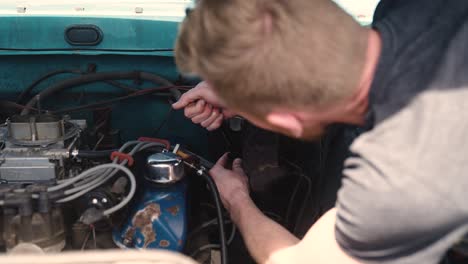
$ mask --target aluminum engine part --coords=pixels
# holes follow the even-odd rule
[[[7,183],[21,183],[44,182],[53,182],[56,178],[56,163],[50,162],[47,156],[33,155],[35,156],[25,156],[20,153],[4,153],[2,164],[0,166],[0,181]]]
[[[41,248],[44,252],[59,252],[65,247],[65,231],[63,217],[61,210],[58,208],[54,208],[50,212],[44,213],[40,213],[36,212],[29,216],[22,216],[16,213],[14,209],[5,209],[3,221],[4,221],[4,230],[3,237],[7,250],[11,250],[21,243],[31,243],[36,245]]]
[[[147,159],[147,170],[145,175],[145,179],[151,182],[156,183],[167,184],[174,183],[181,180],[184,175],[184,165],[181,158],[177,155],[171,152],[163,152],[161,153],[157,153],[150,155]]]
[[[34,116],[26,115],[24,116],[14,116],[8,121],[9,135],[11,139],[25,141],[33,141],[54,140],[59,138],[64,135],[64,121],[56,116],[48,115],[42,115]]]
[[[85,128],[86,124],[84,121],[78,120],[65,121],[51,116],[40,116],[38,117],[22,116],[13,118],[7,123],[7,127],[0,127],[0,141],[6,146],[0,152],[0,183],[47,183],[55,181],[61,173],[65,172],[64,164],[65,160],[69,158],[69,152],[78,139],[80,130]],[[31,122],[23,122],[28,119]]]
[[[67,121],[51,115],[38,115],[36,116],[32,115],[30,116],[15,116],[7,121],[7,125],[6,142],[8,145],[28,147],[39,147],[43,148],[55,145],[64,147],[64,142],[77,136],[82,128],[86,125],[85,122],[79,120],[71,121]]]

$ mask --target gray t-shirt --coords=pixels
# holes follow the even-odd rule
[[[356,139],[351,146],[352,156],[346,160],[342,183],[337,202],[336,238],[340,246],[350,255],[363,262],[370,263],[438,263],[449,248],[468,232],[468,0],[383,0],[377,9],[373,26],[382,35],[383,49],[371,91],[371,105],[368,122],[369,130]]]

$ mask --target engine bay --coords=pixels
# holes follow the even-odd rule
[[[302,142],[256,128],[239,116],[225,121],[220,129],[214,132],[208,132],[193,124],[179,112],[172,110],[171,105],[184,92],[194,87],[199,80],[184,78],[176,73],[171,57],[161,57],[153,64],[146,58],[105,56],[97,58],[81,56],[44,57],[56,63],[44,64],[38,74],[36,68],[28,65],[40,64],[36,56],[23,56],[29,67],[17,68],[18,72],[0,79],[0,160],[0,252],[7,254],[78,252],[91,250],[128,249],[167,250],[181,253],[203,263],[219,263],[224,241],[230,263],[254,263],[246,250],[241,237],[226,212],[221,209],[206,174],[223,152],[230,152],[230,158],[241,157],[250,182],[252,197],[263,212],[300,238],[325,211],[334,206],[341,178],[342,161],[349,155],[348,146],[361,132],[360,128],[341,125],[330,127],[325,137],[316,142]],[[0,64],[8,72],[16,60],[7,56]],[[144,69],[122,69],[126,62],[145,65]],[[150,71],[150,65],[157,65],[159,72]],[[465,244],[460,243],[458,251],[465,252]],[[108,71],[114,63],[120,71]]]
[[[189,81],[178,86],[158,75],[145,72],[130,71],[126,73],[91,73],[59,79],[33,95],[27,88],[17,96],[16,104],[9,100],[2,101],[2,112],[3,123],[0,127],[0,187],[1,229],[0,246],[5,253],[24,250],[49,253],[77,250],[122,248],[145,249],[165,249],[183,253],[202,261],[209,261],[220,248],[220,227],[227,245],[232,245],[235,237],[241,243],[235,227],[224,212],[222,217],[224,222],[220,225],[215,201],[201,174],[205,174],[213,165],[212,161],[225,151],[231,151],[232,155],[241,156],[246,134],[259,133],[241,118],[234,118],[226,122],[221,130],[213,134],[191,125],[189,120],[177,121],[191,128],[191,133],[199,133],[198,139],[204,140],[203,145],[211,147],[200,150],[189,140],[180,139],[180,143],[171,141],[179,138],[177,134],[164,138],[153,137],[174,121],[164,115],[171,112],[170,103],[178,99],[181,93],[193,86]],[[112,117],[125,100],[140,102],[138,98],[147,96],[168,108],[159,118],[164,120],[152,135],[145,133],[133,139],[126,140],[124,135],[137,132],[121,131],[112,125]],[[72,101],[62,110],[57,110],[53,99],[67,101],[70,94],[66,90],[72,90],[81,85],[111,85],[124,91],[116,97],[111,93],[105,95],[113,97],[75,106]],[[135,78],[158,85],[150,88],[130,88],[130,84],[121,81]],[[264,147],[270,148],[273,159],[277,152],[276,136],[267,135]],[[283,222],[281,206],[266,212]],[[57,69],[36,79],[43,81],[61,74]],[[264,183],[257,183],[266,191],[270,191]],[[127,129],[133,128],[133,123],[128,123]],[[89,97],[98,95],[89,92]]]
[[[28,252],[50,253],[116,249],[168,250],[181,253],[205,264],[221,259],[222,247],[227,248],[230,263],[253,263],[238,232],[225,211],[220,211],[206,174],[223,152],[230,152],[230,158],[241,157],[250,182],[251,196],[263,212],[300,238],[326,210],[333,207],[340,182],[342,161],[347,155],[347,146],[359,132],[354,128],[336,126],[319,142],[302,142],[256,128],[239,116],[225,121],[220,129],[210,132],[194,124],[180,112],[170,107],[182,94],[196,85],[200,80],[183,76],[177,71],[171,51],[177,30],[177,22],[146,19],[87,17],[43,17],[25,16],[18,20],[13,16],[3,18],[2,30],[16,32],[8,35],[8,42],[0,42],[0,249],[5,254]],[[100,27],[105,36],[98,46],[72,46],[64,40],[63,31],[76,24]]]
[[[100,116],[98,122],[89,124],[86,119],[73,119],[68,115],[56,115],[41,109],[40,97],[57,87],[53,85],[31,99],[18,115],[8,116],[0,129],[0,201],[2,212],[2,231],[1,244],[7,252],[26,245],[48,253],[71,249],[77,250],[111,248],[157,248],[182,251],[186,243],[187,229],[187,176],[196,172],[192,168],[203,169],[198,155],[184,151],[180,144],[172,145],[168,140],[148,137],[142,137],[121,143],[119,135],[109,127],[109,108],[96,110]],[[132,91],[133,94],[144,94],[177,100],[180,93],[173,84],[162,87]],[[170,82],[160,77],[146,72],[138,75],[152,78],[163,85]],[[168,94],[160,95],[155,92],[169,90]],[[28,105],[34,105],[34,113],[30,113]],[[86,83],[91,75],[86,75],[82,82]],[[108,74],[122,78],[122,74]]]

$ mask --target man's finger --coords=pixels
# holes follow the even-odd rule
[[[228,154],[226,153],[220,158],[219,158],[215,165],[212,168],[209,172],[209,173],[212,177],[216,177],[222,174],[225,169],[226,171],[225,166],[226,165],[228,158]]]
[[[205,128],[209,131],[212,131],[218,128],[222,125],[223,119],[223,115],[219,115],[212,124]]]
[[[233,162],[232,166],[232,170],[238,174],[244,175],[244,171],[242,167],[242,160],[240,158],[236,158]]]
[[[182,95],[179,100],[172,105],[173,108],[177,110],[185,107],[191,103],[201,98],[201,97],[200,93],[198,89],[192,89]]]
[[[194,104],[192,104],[186,107],[184,111],[184,113],[187,118],[191,118],[202,113],[204,109],[205,103],[205,101],[203,100],[199,100]]]
[[[234,117],[235,115],[236,117],[236,113],[232,111],[225,109],[224,108],[223,113],[225,119]]]
[[[212,110],[212,106],[208,104],[206,104],[204,108],[203,112],[191,118],[193,123],[197,124],[201,123],[207,119],[211,116],[213,111]]]
[[[200,125],[205,128],[211,125],[218,117],[220,113],[219,114],[219,110],[215,109],[214,108],[212,112],[211,110],[210,116],[206,118],[205,119]]]
[[[225,168],[226,165],[228,160],[228,153],[226,153],[221,157],[219,158],[215,165],[216,166],[222,166],[220,167]]]

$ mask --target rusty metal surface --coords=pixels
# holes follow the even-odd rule
[[[113,233],[114,242],[120,247],[127,248],[134,248],[147,249],[162,248],[172,250],[181,251],[185,243],[186,231],[186,206],[185,191],[186,185],[183,183],[179,185],[157,187],[150,185],[140,198],[126,222],[120,229],[115,229]]]
[[[177,216],[177,215],[179,212],[179,206],[175,205],[175,206],[170,207],[166,209],[170,214],[171,212],[171,215],[176,216]]]
[[[159,246],[165,248],[169,247],[170,246],[170,242],[167,240],[162,240],[159,242]]]
[[[136,229],[140,229],[140,231],[143,235],[144,243],[143,248],[147,248],[149,244],[156,240],[156,232],[153,227],[153,221],[160,217],[161,213],[160,205],[157,203],[151,203],[145,207],[137,212],[134,216],[132,220],[132,227],[126,230],[125,237],[127,239],[131,239],[135,235]]]

